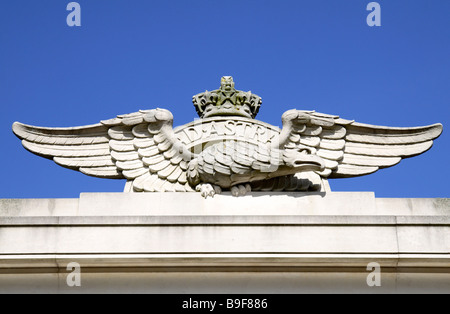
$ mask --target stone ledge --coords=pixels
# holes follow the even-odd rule
[[[450,216],[450,199],[376,198],[373,192],[341,192],[315,193],[262,193],[254,192],[246,196],[236,198],[226,194],[204,199],[197,193],[82,193],[79,199],[0,199],[0,217],[14,217],[37,216],[51,217],[70,216],[163,216],[206,215],[222,215],[235,216],[256,215],[260,216],[269,215],[314,215],[403,216]]]
[[[10,255],[0,255],[0,273],[19,273],[66,272],[66,266],[71,262],[78,262],[86,272],[101,270],[109,272],[137,272],[160,271],[164,272],[197,271],[256,271],[260,272],[283,271],[310,271],[335,272],[339,271],[348,272],[357,272],[366,271],[367,264],[371,262],[378,262],[384,271],[391,272],[395,271],[416,273],[428,272],[441,273],[450,273],[450,254],[444,254],[311,254],[215,254],[72,254],[66,255],[62,254]]]
[[[72,226],[173,226],[266,226],[450,226],[450,216],[348,216],[344,215],[340,216],[275,216],[255,216],[251,215],[239,216],[208,216],[204,215],[198,216],[186,216],[179,217],[165,216],[88,216],[34,217],[0,217],[0,227],[22,227],[45,226],[65,227]]]

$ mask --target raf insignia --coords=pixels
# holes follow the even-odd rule
[[[395,165],[402,159],[420,154],[431,148],[433,141],[442,133],[442,124],[437,124],[421,127],[403,128],[377,126],[359,123],[332,115],[317,113],[313,111],[290,110],[281,115],[282,129],[255,119],[262,102],[260,97],[252,93],[236,90],[231,76],[224,76],[219,89],[205,92],[193,96],[193,102],[200,119],[173,129],[173,114],[166,109],[150,109],[124,115],[92,125],[66,128],[50,128],[27,125],[17,122],[13,124],[13,131],[21,140],[26,149],[40,156],[51,159],[61,166],[76,170],[91,176],[116,179],[126,179],[125,192],[200,192],[205,198],[229,189],[235,197],[253,191],[328,191],[328,178],[343,178],[370,174],[380,169]]]

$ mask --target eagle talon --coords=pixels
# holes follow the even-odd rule
[[[231,187],[231,194],[234,196],[244,196],[249,192],[251,192],[251,187],[248,183],[244,185],[242,184]]]
[[[220,194],[221,192],[221,188],[218,186],[214,185],[214,186],[208,183],[201,183],[196,186],[196,191],[199,192],[200,192],[201,196],[205,198],[205,199],[209,196],[213,198],[215,196],[213,195]]]

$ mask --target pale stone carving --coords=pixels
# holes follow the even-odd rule
[[[199,191],[204,197],[213,196],[223,190],[230,190],[233,195],[244,195],[250,191],[295,191],[326,190],[327,178],[341,178],[365,175],[396,164],[402,159],[420,154],[431,148],[433,142],[442,132],[442,124],[407,128],[375,126],[342,119],[337,116],[318,113],[313,111],[289,110],[282,115],[282,129],[254,119],[261,104],[261,98],[254,94],[235,90],[232,77],[222,77],[220,89],[195,95],[193,103],[201,119],[173,129],[173,115],[165,109],[150,109],[124,115],[92,125],[67,128],[50,128],[31,126],[16,122],[13,126],[13,131],[22,141],[24,148],[36,154],[53,160],[59,165],[79,171],[90,176],[128,180],[124,190],[131,192],[182,192]]]

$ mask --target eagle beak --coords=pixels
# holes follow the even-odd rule
[[[325,164],[323,160],[323,159],[316,155],[310,155],[301,153],[300,156],[295,159],[293,164],[295,168],[302,168],[303,171],[304,169],[303,168],[308,168],[308,170],[313,171],[323,171],[325,168]]]
[[[303,148],[293,150],[289,149],[284,151],[283,155],[285,163],[289,166],[297,169],[303,171],[323,171],[325,168],[325,163],[323,159],[315,154],[311,148],[305,147],[301,147]]]

